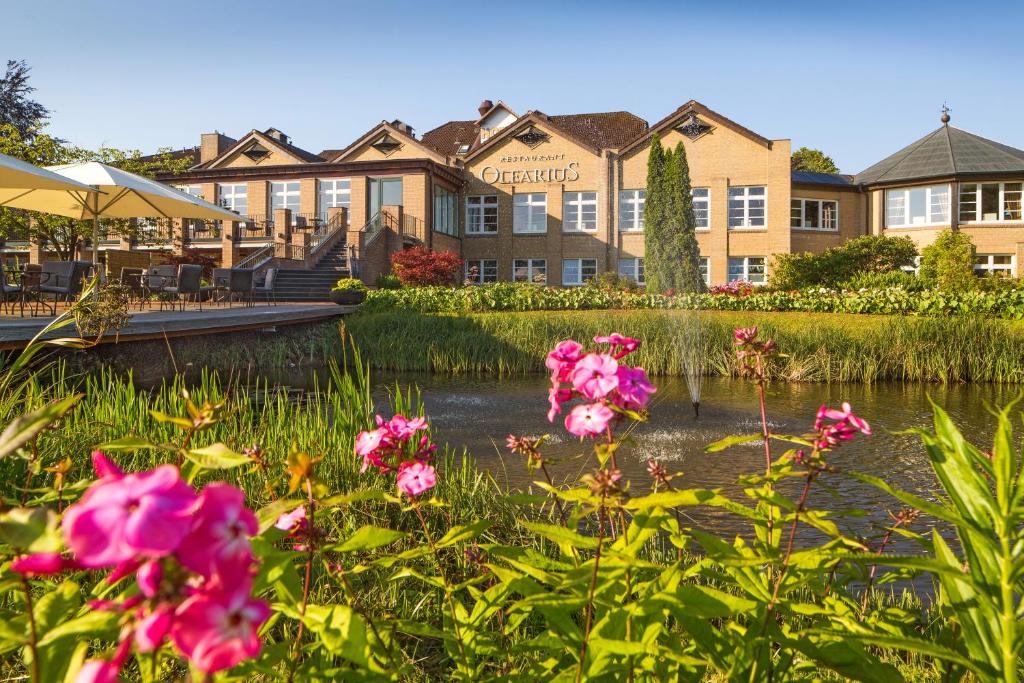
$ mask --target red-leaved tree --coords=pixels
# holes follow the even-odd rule
[[[432,252],[421,246],[417,246],[394,253],[391,257],[392,269],[399,278],[403,285],[455,285],[462,269],[463,261],[455,253],[448,251]]]

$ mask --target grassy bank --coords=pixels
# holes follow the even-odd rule
[[[403,371],[413,370],[449,373],[489,373],[511,375],[543,371],[544,355],[557,341],[568,338],[583,340],[615,330],[645,340],[635,362],[657,375],[682,375],[687,329],[699,324],[706,351],[706,373],[724,375],[734,372],[732,329],[756,324],[778,343],[785,356],[776,360],[772,371],[776,377],[793,381],[866,382],[889,380],[936,382],[993,382],[1016,383],[1024,381],[1024,325],[1017,322],[989,320],[975,317],[941,318],[810,313],[781,313],[710,311],[644,311],[507,312],[463,315],[425,314],[409,311],[360,314],[346,318],[345,329],[352,336],[374,368]]]

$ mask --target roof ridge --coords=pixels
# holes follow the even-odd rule
[[[950,135],[948,125],[944,124],[943,127],[946,136],[946,140],[950,161],[954,175],[958,173],[956,158],[953,152],[952,143],[952,139]]]
[[[899,155],[898,159],[893,160],[892,164],[877,174],[876,178],[874,182],[882,181],[885,175],[892,171],[901,163],[907,159],[910,155],[942,130],[941,128],[935,130],[914,142],[878,163],[881,164],[894,156]],[[858,175],[862,175],[874,166],[870,166]]]
[[[1018,160],[1024,159],[1024,150],[1020,150],[1011,146],[1003,144],[959,127],[950,126],[961,133],[969,136],[1002,154],[1013,157]],[[1021,152],[1021,156],[1018,157],[1008,152],[1006,148]]]

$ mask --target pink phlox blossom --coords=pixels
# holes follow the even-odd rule
[[[397,485],[402,492],[412,497],[418,496],[436,485],[436,471],[431,465],[418,461],[401,463],[397,476]]]
[[[617,395],[621,400],[619,406],[630,409],[640,409],[645,407],[649,401],[652,394],[658,390],[650,382],[644,369],[639,367],[635,368],[620,365],[617,371],[618,381]]]
[[[271,611],[267,604],[250,596],[252,578],[229,585],[214,585],[189,597],[176,609],[171,635],[176,648],[198,669],[209,674],[231,668],[244,660],[258,655],[261,647],[257,629],[270,617]]]
[[[611,355],[605,354],[588,353],[576,365],[571,375],[571,381],[574,389],[588,399],[595,400],[603,398],[618,386],[618,363]]]
[[[582,356],[582,345],[572,340],[565,340],[558,343],[555,348],[547,356],[545,363],[546,367],[551,370],[553,379],[559,381],[567,381],[576,363]]]
[[[244,505],[244,492],[233,486],[220,482],[207,485],[202,491],[194,528],[175,553],[180,562],[189,569],[205,577],[220,573],[226,578],[235,577],[247,570],[252,561],[250,538],[258,533],[259,525],[255,514]]]
[[[619,359],[633,352],[639,348],[641,343],[640,340],[622,335],[618,333],[613,333],[606,336],[594,336],[594,342],[600,344],[609,344],[611,352],[614,358]]]
[[[275,523],[275,528],[284,531],[291,531],[300,525],[306,518],[306,509],[304,505],[300,505],[290,512],[284,513],[278,517]]]
[[[600,435],[605,432],[610,421],[614,418],[615,414],[612,410],[602,403],[595,403],[591,404],[583,404],[575,406],[565,418],[565,428],[571,433],[579,437]]]
[[[38,553],[20,557],[14,560],[9,567],[11,571],[29,577],[54,575],[69,569],[77,569],[81,567],[77,561],[71,558],[67,558],[58,553]]]

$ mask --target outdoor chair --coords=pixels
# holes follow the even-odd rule
[[[141,307],[145,300],[145,290],[143,281],[144,268],[122,267],[119,276],[119,282],[129,290],[131,299],[138,302]]]
[[[212,290],[212,300],[223,303],[229,299],[230,277],[231,268],[214,268],[212,272],[213,279]]]
[[[230,272],[229,281],[229,302],[233,302],[237,296],[239,300],[244,302],[247,306],[251,306],[253,301],[254,285],[254,277],[253,270],[249,268],[243,268],[237,269],[233,268]]]
[[[176,286],[177,272],[177,267],[173,265],[158,265],[150,268],[144,280],[144,297],[147,299],[154,294],[158,297],[161,310],[162,310],[166,302],[166,288]]]
[[[268,268],[262,283],[259,284],[254,287],[254,295],[262,298],[269,303],[272,302],[276,307],[276,297],[274,291],[274,285],[276,269],[272,268]]]
[[[202,296],[204,292],[201,283],[203,266],[196,264],[182,264],[178,267],[175,285],[163,287],[163,293],[177,296],[179,310],[184,310],[184,305],[187,298],[191,297],[192,301],[197,302],[201,312],[202,308]]]
[[[9,309],[12,314],[15,302],[19,304],[20,315],[24,316],[24,304],[23,291],[20,284],[10,282],[8,278],[8,271],[5,269],[0,276],[3,280],[0,280],[0,304],[5,312]]]
[[[47,261],[42,264],[38,289],[40,298],[44,295],[53,295],[53,305],[50,309],[55,312],[57,302],[62,300],[69,303],[81,292],[83,282],[94,265],[89,261]]]

